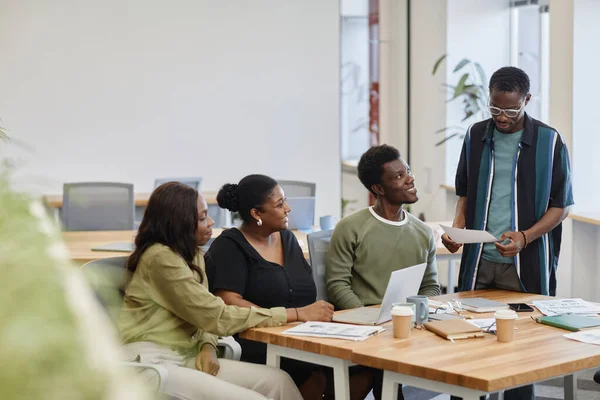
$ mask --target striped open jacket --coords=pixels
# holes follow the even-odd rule
[[[536,224],[550,207],[564,208],[573,204],[572,188],[568,150],[560,134],[554,129],[532,118],[525,114],[524,130],[513,165],[513,182],[511,198],[511,225],[513,231],[525,230]],[[486,230],[494,171],[493,155],[494,151],[493,131],[494,125],[492,118],[473,125],[469,128],[465,137],[457,171],[455,184],[457,196],[467,197],[466,220],[466,229]],[[558,224],[556,228],[531,243],[513,259],[521,280],[522,288],[527,292],[554,296],[556,289],[556,273],[561,241],[562,226]],[[479,244],[464,245],[459,277],[459,290],[474,290],[483,245]]]

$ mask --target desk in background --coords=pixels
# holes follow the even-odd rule
[[[63,197],[62,193],[57,195],[47,195],[43,196],[43,200],[47,203],[49,207],[57,209],[61,209],[63,204]],[[134,193],[134,203],[136,207],[146,207],[148,203],[151,193]],[[217,205],[216,196],[218,192],[199,192],[204,196],[206,200],[208,205]]]
[[[62,236],[70,255],[72,261],[78,265],[82,265],[93,260],[127,255],[130,253],[124,252],[92,251],[92,248],[114,242],[133,242],[136,231],[83,231],[79,232],[63,232]],[[309,257],[306,237],[306,233],[298,231],[293,231],[300,244],[304,254],[305,258]],[[216,238],[224,230],[215,228],[213,231],[213,238]]]
[[[129,253],[121,252],[91,251],[92,248],[110,243],[123,242],[133,242],[136,231],[81,231],[77,232],[62,232],[63,239],[71,256],[71,260],[76,264],[81,265],[93,260],[126,255]],[[461,254],[461,250],[454,254],[450,253],[438,239],[437,250],[437,260],[449,260],[448,277],[448,287],[449,293],[453,293],[455,276],[454,263],[456,260],[460,260]],[[301,246],[304,256],[308,261],[309,255],[306,233],[301,231],[293,231]],[[213,231],[213,238],[216,238],[224,229],[216,228]],[[435,223],[428,223],[433,227],[439,225]]]
[[[280,357],[287,357],[334,367],[335,399],[349,399],[349,383],[348,367],[354,363],[384,370],[383,399],[388,400],[396,399],[397,383],[460,396],[467,400],[480,400],[478,396],[557,377],[565,376],[565,399],[574,400],[576,391],[575,372],[600,366],[600,346],[577,342],[562,337],[567,331],[536,323],[529,316],[540,314],[536,312],[519,315],[515,340],[509,343],[499,343],[494,335],[486,334],[484,338],[459,340],[454,343],[444,339],[429,331],[413,329],[411,339],[403,340],[393,338],[391,322],[383,325],[387,330],[378,335],[361,342],[311,337],[293,337],[280,334],[291,326],[270,328],[252,328],[240,334],[243,338],[267,343],[267,365],[278,366]],[[506,291],[481,290],[440,296],[433,298],[440,301],[470,297],[483,297],[503,302],[527,302],[550,297]],[[477,314],[477,318],[490,318],[493,314]]]
[[[569,218],[572,222],[572,259],[570,260],[572,267],[570,275],[571,280],[569,289],[573,297],[582,297],[588,300],[593,301],[600,302],[600,291],[597,286],[600,281],[600,248],[598,245],[600,242],[600,212],[583,212],[575,211],[569,214]],[[560,266],[557,274],[561,274]],[[559,289],[562,281],[558,281]],[[561,260],[563,256],[561,252]]]
[[[231,214],[226,210],[220,208],[216,200],[217,192],[210,191],[204,192],[200,192],[205,198],[208,206],[209,214],[213,219],[217,225],[224,226],[231,224]],[[151,193],[134,193],[135,216],[135,220],[139,224],[141,221],[149,200]],[[43,196],[43,201],[51,208],[55,210],[55,214],[54,216],[57,221],[61,221],[61,212],[63,204],[63,194],[57,195],[47,195]]]
[[[433,222],[427,221],[426,224],[432,228],[436,242],[436,259],[439,269],[439,261],[448,261],[447,278],[447,293],[454,293],[456,273],[456,262],[461,260],[463,248],[462,245],[456,253],[452,253],[446,249],[441,240],[441,236],[443,231],[439,225],[452,226],[452,221],[447,221]]]

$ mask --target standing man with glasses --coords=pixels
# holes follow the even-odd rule
[[[471,126],[466,133],[457,171],[455,185],[458,198],[453,226],[459,228],[485,230],[501,240],[495,243],[464,245],[459,276],[459,291],[490,288],[519,291],[554,296],[556,292],[556,273],[561,241],[561,223],[566,217],[573,200],[568,150],[560,134],[553,128],[530,117],[524,110],[531,97],[529,78],[525,72],[515,67],[503,67],[492,75],[489,85],[489,110],[492,117]],[[505,399],[534,399],[534,385],[530,385],[505,391]],[[461,247],[445,233],[441,241],[450,252],[455,252]]]

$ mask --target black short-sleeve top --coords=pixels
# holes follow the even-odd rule
[[[215,239],[205,256],[206,268],[210,289],[213,293],[218,290],[228,290],[239,294],[246,300],[264,308],[279,307],[293,308],[306,306],[314,302],[316,298],[316,287],[312,277],[311,268],[307,262],[296,238],[292,232],[288,230],[280,231],[284,255],[284,261],[282,265],[265,260],[246,239],[240,230],[233,228],[225,231]]]

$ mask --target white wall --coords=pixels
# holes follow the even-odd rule
[[[379,55],[380,59],[379,70],[380,81],[379,96],[379,126],[380,142],[397,147],[402,155],[406,155],[408,150],[408,109],[407,105],[408,99],[408,29],[407,25],[408,17],[407,0],[379,0],[379,12],[380,34]]]
[[[474,70],[468,69],[453,73],[454,68],[461,59],[466,58],[481,64],[486,73],[488,81],[484,83],[486,87],[489,83],[489,79],[495,70],[510,64],[510,12],[508,0],[447,0],[447,50],[446,69],[447,83],[455,85],[463,74]],[[456,170],[463,140],[454,138],[446,142],[446,168],[445,183],[454,186]],[[461,123],[463,105],[461,99],[448,103],[446,113],[446,126],[460,125],[466,130],[469,125],[481,119],[474,117],[465,122]],[[443,138],[440,132],[439,139]]]
[[[237,181],[248,173],[264,173],[275,177],[317,182],[317,215],[340,213],[339,118],[339,5],[337,1],[215,0],[143,0],[88,2],[77,0],[38,1],[30,0],[0,0],[0,89],[0,115],[10,135],[34,148],[32,153],[11,149],[11,153],[22,158],[18,182],[45,193],[59,193],[63,182],[101,180],[134,182],[137,191],[151,191],[155,177],[203,175],[202,190],[215,190],[227,181]]]
[[[445,95],[440,89],[445,79],[443,74],[432,76],[431,71],[436,60],[446,52],[446,4],[437,0],[420,0],[411,2],[410,70],[410,164],[415,176],[415,183],[419,192],[419,201],[410,208],[414,215],[424,212],[428,220],[437,221],[446,219],[444,211],[445,194],[438,186],[444,182],[445,155],[443,147],[435,147],[436,139],[434,132],[445,124],[446,118]]]
[[[574,7],[572,1],[550,0],[550,80],[549,113],[549,124],[558,129],[572,154],[573,134],[573,38],[574,27],[573,13]],[[581,296],[574,291],[573,280],[574,271],[582,267],[579,265],[575,266],[574,235],[580,224],[576,224],[571,220],[565,220],[563,224],[563,235],[557,275],[557,295],[562,297]],[[577,192],[574,192],[576,203],[577,201]]]
[[[600,37],[600,2],[596,0],[575,0],[574,4],[573,25],[573,125],[573,145],[572,149],[573,163],[573,174],[576,209],[585,212],[600,211],[600,187],[596,184],[590,184],[590,182],[597,182],[600,171],[600,158],[597,153],[600,146],[600,136],[597,131],[597,96],[600,91],[600,83],[597,78],[597,67],[600,63],[600,53],[591,50],[590,44]]]

